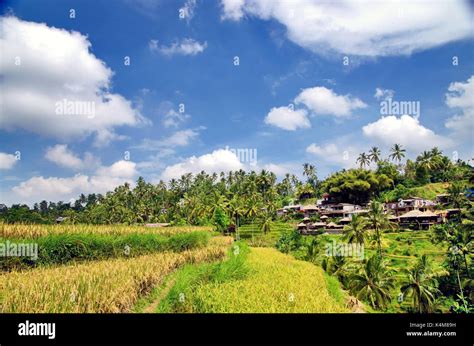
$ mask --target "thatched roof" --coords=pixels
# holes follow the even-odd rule
[[[319,218],[322,219],[326,219],[329,217],[325,215],[323,215]]]
[[[296,226],[299,228],[304,227],[306,227],[306,224],[304,223],[300,223]]]
[[[400,216],[399,218],[416,218],[431,217],[435,217],[439,216],[430,211],[423,211],[425,212],[418,210],[412,210]]]
[[[316,222],[309,224],[310,229],[312,227],[316,228],[319,227],[324,227],[327,225],[323,222]]]
[[[338,225],[333,222],[331,222],[328,224],[327,225],[328,228],[333,227],[337,227]]]
[[[339,221],[339,222],[343,221],[341,222],[350,222],[351,220],[351,218],[347,217],[343,217],[345,218],[341,218]]]

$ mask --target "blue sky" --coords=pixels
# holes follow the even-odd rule
[[[270,168],[280,176],[287,172],[300,175],[302,162],[315,164],[321,179],[336,170],[355,166],[356,155],[376,144],[386,156],[391,143],[401,143],[412,159],[421,151],[438,145],[450,156],[457,155],[466,160],[473,157],[474,69],[473,8],[461,1],[431,3],[395,1],[369,6],[361,1],[245,1],[161,0],[117,1],[47,1],[7,1],[2,10],[2,40],[5,56],[1,64],[3,105],[0,121],[0,202],[10,203],[50,200],[70,200],[82,192],[104,192],[125,181],[134,181],[140,175],[153,182],[178,177],[185,172]],[[380,103],[390,97],[395,101],[418,102],[421,111],[417,114],[381,114]],[[76,102],[93,102],[95,109],[93,118],[83,114],[57,114],[54,104],[65,99]],[[258,161],[252,164],[222,149],[226,148],[257,149]],[[130,57],[130,65],[124,65],[125,57]],[[75,18],[70,18],[70,9],[75,10]],[[180,19],[180,10],[187,15]]]

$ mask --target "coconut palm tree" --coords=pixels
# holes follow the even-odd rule
[[[272,217],[270,213],[267,212],[263,214],[262,215],[259,219],[258,225],[261,231],[265,234],[270,233],[273,225]]]
[[[369,302],[373,308],[385,308],[391,300],[390,291],[395,285],[395,280],[393,276],[393,272],[387,269],[381,257],[376,254],[369,258],[359,271],[349,277],[350,287],[352,292],[358,299],[362,299]]]
[[[344,227],[344,238],[350,243],[355,243],[364,244],[365,242],[366,235],[367,223],[366,219],[357,214],[353,214],[350,223]]]
[[[360,167],[361,168],[362,168],[366,167],[370,165],[370,157],[364,152],[360,154],[359,155],[357,159],[357,163],[359,163]]]
[[[369,154],[370,160],[376,163],[379,161],[380,161],[381,153],[380,149],[379,148],[374,146],[370,149]]]
[[[377,244],[378,251],[378,255],[382,258],[382,245],[381,247],[382,239],[382,232],[384,229],[393,228],[394,224],[389,221],[387,214],[384,213],[383,207],[381,203],[376,201],[372,201],[369,207],[369,211],[367,215],[368,227],[370,227],[374,232],[375,239]]]
[[[406,276],[400,289],[402,294],[412,298],[413,308],[419,313],[426,313],[433,312],[433,308],[436,297],[440,292],[437,288],[438,284],[436,279],[436,275],[433,271],[431,265],[426,255],[423,255],[418,261],[413,268],[406,270]]]
[[[400,163],[403,157],[404,159],[406,150],[402,148],[403,147],[399,144],[394,144],[394,145],[391,149],[391,153],[388,157],[392,160],[397,160],[399,164]]]

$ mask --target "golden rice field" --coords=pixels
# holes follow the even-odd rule
[[[116,259],[82,264],[68,265],[50,268],[40,268],[31,270],[27,272],[12,272],[0,275],[0,313],[103,313],[129,312],[140,296],[149,292],[154,286],[159,285],[168,274],[186,263],[196,263],[219,260],[224,258],[232,241],[231,237],[213,237],[207,247],[178,253],[162,253],[143,256],[131,259]],[[44,233],[44,228],[33,228],[34,235]],[[57,226],[54,230],[64,231],[72,227]],[[105,226],[101,231],[106,232],[117,226]],[[14,229],[16,233],[23,228],[19,227]],[[90,231],[98,227],[93,225]],[[82,229],[89,229],[85,225]]]
[[[0,223],[0,238],[35,238],[55,234],[69,234],[73,233],[90,234],[103,234],[114,235],[134,233],[158,234],[163,235],[173,235],[179,233],[185,233],[199,231],[212,231],[212,227],[208,226],[185,226],[163,227],[151,227],[128,225],[69,225],[57,224],[53,225],[23,224],[10,224]]]
[[[208,283],[198,287],[194,298],[200,312],[226,313],[327,313],[350,312],[342,304],[337,302],[330,296],[322,269],[308,262],[300,261],[288,255],[283,254],[272,248],[251,248],[247,261],[250,268],[248,276],[244,279],[228,281],[223,283]]]

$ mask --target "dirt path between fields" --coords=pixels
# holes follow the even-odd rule
[[[160,303],[166,296],[175,284],[176,280],[177,279],[173,278],[166,282],[165,286],[160,293],[159,296],[144,309],[143,308],[143,313],[155,313]]]

